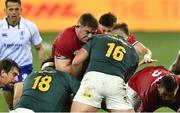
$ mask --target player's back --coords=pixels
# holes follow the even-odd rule
[[[107,35],[98,35],[94,37],[88,45],[89,45],[90,49],[88,50],[88,46],[84,46],[86,50],[87,50],[90,52],[90,62],[87,71],[97,71],[113,75],[123,77],[121,78],[126,79],[125,75],[131,75],[135,70],[137,66],[139,59],[137,54],[134,48],[123,38],[118,36],[112,35],[108,34],[110,35],[105,34]]]
[[[50,68],[48,68],[48,71],[46,70],[39,72],[32,73],[26,80],[24,84],[23,94],[18,105],[17,104],[17,108],[27,108],[32,110],[36,112],[55,112],[62,111],[70,94],[74,93],[78,90],[80,83],[80,82],[71,76],[63,72],[59,71],[55,71],[54,69]]]
[[[168,74],[172,74],[171,72],[166,69],[162,66],[149,66],[137,72],[129,79],[128,84],[128,85],[136,91],[142,94],[144,93],[142,92],[147,92],[150,87],[151,89],[151,86],[155,83],[159,81],[159,79],[161,79],[164,75]]]

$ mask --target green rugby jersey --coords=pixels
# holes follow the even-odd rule
[[[105,34],[101,35],[97,35],[93,37],[94,38],[82,47],[87,50],[90,56],[90,61],[87,69],[87,73],[89,71],[96,71],[105,73],[121,77],[122,78],[126,81],[132,75],[136,69],[138,65],[139,59],[139,57],[135,50],[133,46],[132,46],[122,37],[115,35]]]
[[[49,67],[45,69],[45,70],[37,72],[32,73],[31,75],[27,77],[24,83],[23,92],[22,96],[16,108],[27,108],[32,110],[36,112],[55,112],[62,111],[71,94],[73,93],[74,94],[76,93],[79,87],[80,83],[80,81],[64,72],[60,71],[56,71],[55,69]]]

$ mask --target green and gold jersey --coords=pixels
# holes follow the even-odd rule
[[[32,73],[31,75],[27,77],[24,83],[23,93],[21,98],[20,101],[16,107],[17,108],[27,108],[32,110],[36,112],[55,112],[62,111],[62,110],[64,107],[71,94],[75,94],[77,91],[79,87],[80,83],[80,81],[64,72],[60,71],[57,71],[52,68],[49,67],[42,71]]]
[[[136,69],[138,65],[139,59],[139,57],[135,50],[133,46],[132,46],[122,37],[115,35],[106,34],[102,35],[98,35],[94,36],[92,40],[90,40],[87,44],[82,47],[87,50],[90,56],[90,61],[87,69],[87,73],[89,71],[96,71],[105,73],[121,77],[122,78],[126,81],[134,72]]]

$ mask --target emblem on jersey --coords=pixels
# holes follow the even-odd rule
[[[2,33],[2,37],[7,37],[8,36],[7,33]]]
[[[20,33],[20,38],[21,40],[25,38],[24,37],[25,32],[24,31],[20,31],[19,35]]]
[[[20,35],[23,36],[24,36],[24,31],[20,31]]]
[[[81,96],[85,98],[90,99],[94,98],[93,94],[93,90],[95,89],[92,88],[85,88],[83,92],[82,91]]]
[[[29,74],[24,73],[22,76],[22,80],[24,81],[28,75]]]

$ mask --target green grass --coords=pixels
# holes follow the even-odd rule
[[[147,64],[150,65],[162,65],[168,68],[175,59],[179,49],[180,49],[180,31],[179,33],[173,32],[175,33],[153,33],[141,32],[138,32],[134,33],[138,41],[142,42],[146,47],[150,48],[153,54],[153,58],[158,60],[158,62],[151,64]],[[45,47],[46,52],[48,56],[50,55],[51,45],[54,39],[57,35],[59,33],[41,33],[41,35],[43,38],[43,43]],[[8,110],[7,106],[2,95],[2,91],[0,89],[0,112],[7,112]],[[39,61],[36,53],[33,47],[34,68],[34,70],[39,70],[40,65],[40,61]],[[157,110],[159,112],[171,112],[173,111],[167,108],[162,108]],[[141,66],[143,67],[139,67],[139,69],[140,69],[145,66]]]

